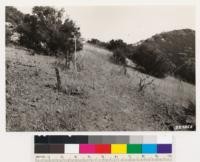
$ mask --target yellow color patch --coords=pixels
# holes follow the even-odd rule
[[[125,144],[111,144],[111,153],[114,154],[126,154],[127,152],[127,145]]]

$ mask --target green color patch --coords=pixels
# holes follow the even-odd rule
[[[140,144],[128,144],[127,147],[127,153],[132,154],[141,154],[142,152],[142,145]]]

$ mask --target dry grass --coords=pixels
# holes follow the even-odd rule
[[[143,93],[138,92],[139,74],[142,78],[145,74],[140,73],[132,69],[128,68],[128,74],[124,76],[122,67],[111,63],[108,58],[113,54],[105,50],[85,44],[83,51],[79,52],[78,57],[78,72],[76,73],[72,70],[67,70],[63,68],[64,63],[63,59],[58,59],[51,57],[38,55],[30,56],[28,50],[12,47],[6,47],[6,62],[7,64],[6,77],[7,121],[7,130],[10,131],[103,131],[115,131],[166,130],[170,130],[177,125],[181,125],[188,124],[188,120],[194,123],[195,119],[194,115],[186,115],[186,109],[190,108],[188,100],[195,103],[195,87],[187,83],[181,82],[171,77],[164,79],[154,79],[153,84],[148,86]],[[62,87],[68,92],[79,91],[82,92],[77,94],[58,92],[55,87],[56,79],[54,67],[59,67],[62,81]]]

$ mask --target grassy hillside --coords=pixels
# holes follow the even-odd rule
[[[193,124],[195,121],[193,109],[191,107],[191,102],[195,103],[195,86],[170,77],[163,79],[157,79],[134,70],[128,67],[127,75],[124,75],[123,68],[110,62],[111,52],[86,44],[81,52],[78,53],[78,71],[77,75],[73,70],[68,70],[64,69],[64,63],[63,59],[57,59],[53,57],[38,55],[31,56],[29,50],[19,47],[6,47],[6,101],[7,111],[6,118],[8,131],[95,131],[112,131],[167,130],[173,130],[176,125]],[[54,67],[59,67],[63,87],[66,91],[58,92],[55,87],[56,81],[56,76]],[[154,79],[154,83],[150,85],[142,92],[138,92],[140,78],[145,78]]]

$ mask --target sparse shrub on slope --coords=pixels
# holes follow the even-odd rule
[[[113,61],[118,64],[123,64],[121,65],[126,64],[126,57],[124,53],[124,50],[119,48],[117,48],[117,49],[113,51],[113,55],[112,58],[113,56]]]
[[[107,49],[108,49],[113,52],[113,56],[112,57],[115,63],[123,65],[126,65],[126,58],[129,58],[133,52],[134,49],[133,48],[131,44],[128,44],[123,41],[124,40],[119,39],[117,40],[112,40],[107,43]]]

